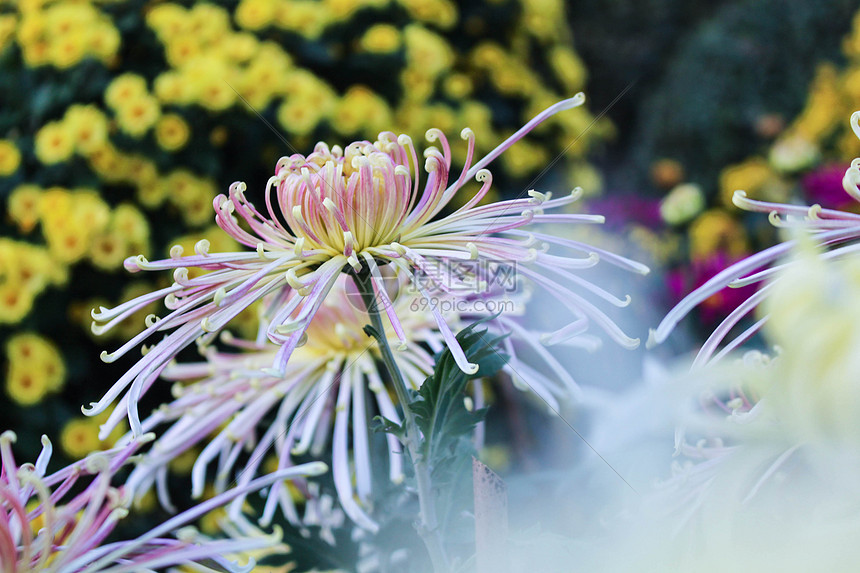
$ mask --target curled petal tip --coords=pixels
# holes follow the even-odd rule
[[[146,258],[141,255],[137,255],[126,258],[123,263],[124,268],[129,272],[134,273],[138,272],[142,269],[142,265],[144,265],[148,262]]]
[[[95,335],[99,336],[108,330],[105,325],[101,325],[94,321],[91,324],[91,332]]]
[[[101,320],[99,317],[110,311],[108,308],[100,305],[97,311],[95,308],[91,310],[91,317],[95,320]]]
[[[302,473],[309,476],[318,476],[326,473],[329,471],[329,467],[326,463],[319,461],[311,462],[302,466],[298,466],[303,469]]]
[[[735,190],[732,196],[732,203],[736,206],[742,209],[745,205],[745,201],[748,196],[746,192],[742,190]]]
[[[570,98],[563,100],[557,104],[559,110],[568,109],[577,107],[582,105],[586,102],[586,97],[584,92],[579,92]]]

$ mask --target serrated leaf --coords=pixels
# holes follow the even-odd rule
[[[371,431],[378,432],[389,433],[395,436],[402,441],[405,436],[405,430],[404,426],[386,418],[380,415],[378,415],[373,417],[373,423],[371,427]]]

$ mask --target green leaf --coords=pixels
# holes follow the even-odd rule
[[[405,437],[405,426],[392,421],[380,415],[378,415],[373,418],[373,424],[371,428],[372,432],[378,432],[389,433],[395,436],[402,441]]]

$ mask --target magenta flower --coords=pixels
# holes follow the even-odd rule
[[[427,139],[441,143],[424,151],[427,179],[421,191],[418,155],[409,137],[384,131],[376,142],[354,142],[343,149],[319,143],[309,156],[297,155],[282,158],[267,186],[265,215],[245,198],[245,184],[237,183],[214,201],[218,225],[250,250],[238,253],[209,253],[206,242],[198,244],[195,255],[184,256],[175,246],[169,259],[151,262],[140,256],[126,261],[128,271],[174,269],[175,284],[116,307],[93,312],[95,333],[103,333],[144,305],[162,298],[170,312],[164,318],[150,317],[145,330],[114,352],[101,355],[104,361],[113,361],[158,332],[169,332],[86,413],[100,413],[125,392],[119,410],[127,411],[131,427],[136,436],[143,432],[137,409],[137,402],[180,350],[195,341],[204,346],[246,307],[266,298],[266,337],[279,347],[267,372],[279,378],[339,275],[345,272],[369,274],[401,347],[408,339],[399,315],[383,293],[381,265],[409,278],[432,312],[439,333],[462,370],[473,374],[478,366],[469,363],[429,291],[433,287],[455,297],[470,297],[485,285],[474,271],[454,272],[451,266],[472,260],[492,272],[506,267],[554,298],[572,317],[548,337],[555,342],[578,335],[593,321],[622,346],[635,347],[639,340],[630,338],[590,301],[566,285],[571,284],[605,298],[605,292],[569,271],[595,266],[600,258],[637,272],[646,273],[647,267],[585,244],[552,235],[526,232],[525,227],[541,223],[601,223],[603,216],[544,212],[576,202],[579,192],[554,200],[551,195],[529,190],[529,196],[480,206],[493,181],[485,166],[553,113],[583,104],[582,94],[548,108],[473,166],[475,135],[466,128],[461,135],[469,143],[464,169],[454,182],[448,181],[452,160],[449,143],[439,130],[428,130]],[[476,194],[452,214],[440,217],[441,212],[473,176],[482,184]],[[549,254],[550,246],[584,254],[580,257]],[[210,272],[189,279],[188,267]]]
[[[679,302],[688,293],[699,288],[715,275],[730,264],[738,261],[737,257],[732,257],[720,250],[708,256],[692,260],[689,266],[676,269],[667,273],[666,283],[674,302]],[[734,289],[727,287],[713,294],[702,302],[699,306],[698,316],[704,324],[713,326],[726,317],[755,291],[755,286],[748,286]]]
[[[818,203],[810,206],[784,204],[752,200],[742,191],[736,191],[733,198],[734,204],[747,211],[767,213],[772,225],[795,232],[795,236],[802,232],[809,233],[816,243],[828,249],[820,256],[825,259],[854,256],[860,248],[860,215],[853,212],[822,208]],[[795,238],[778,244],[737,262],[714,276],[688,295],[670,310],[655,330],[650,331],[648,346],[664,342],[678,323],[697,306],[727,286],[735,288],[756,284],[773,277],[782,269],[795,262],[777,263],[796,246],[800,238]],[[716,355],[717,349],[737,324],[766,298],[776,281],[771,281],[739,304],[716,328],[700,350],[694,365],[701,365],[712,359],[718,359],[739,346],[759,331],[769,318],[766,314],[742,333],[733,339]],[[860,203],[860,157],[853,160],[842,179],[842,185],[850,200]],[[860,139],[860,112],[854,112],[851,117],[851,126],[856,136]]]
[[[844,192],[843,184],[846,168],[844,164],[831,164],[822,167],[804,176],[802,180],[802,185],[806,198],[811,202],[820,204],[824,207],[842,210],[851,210],[852,206],[856,208],[853,197]]]
[[[142,445],[153,438],[150,434],[123,447],[93,454],[52,474],[46,472],[52,451],[51,442],[43,435],[43,448],[35,464],[17,465],[10,446],[16,439],[14,432],[7,431],[0,435],[0,558],[4,573],[43,571],[57,573],[134,572],[209,560],[230,571],[251,571],[255,563],[242,567],[226,559],[225,555],[266,549],[279,545],[276,539],[263,536],[201,540],[187,530],[175,538],[164,536],[245,493],[266,487],[281,480],[306,475],[315,475],[327,470],[325,465],[317,462],[275,473],[213,498],[172,518],[136,539],[104,543],[118,522],[127,515],[132,493],[127,486],[112,486],[116,474]],[[69,491],[76,491],[85,483],[83,490],[73,496]]]

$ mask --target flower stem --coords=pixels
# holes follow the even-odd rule
[[[385,333],[377,299],[375,295],[370,274],[366,272],[353,273],[353,278],[360,293],[370,319],[374,337],[377,341],[382,359],[391,377],[397,397],[403,409],[405,424],[405,435],[404,444],[407,448],[414,467],[420,511],[420,524],[416,527],[427,548],[435,573],[446,573],[450,570],[439,527],[431,482],[430,470],[421,449],[422,436],[412,412],[406,383],[400,370],[396,363]]]

